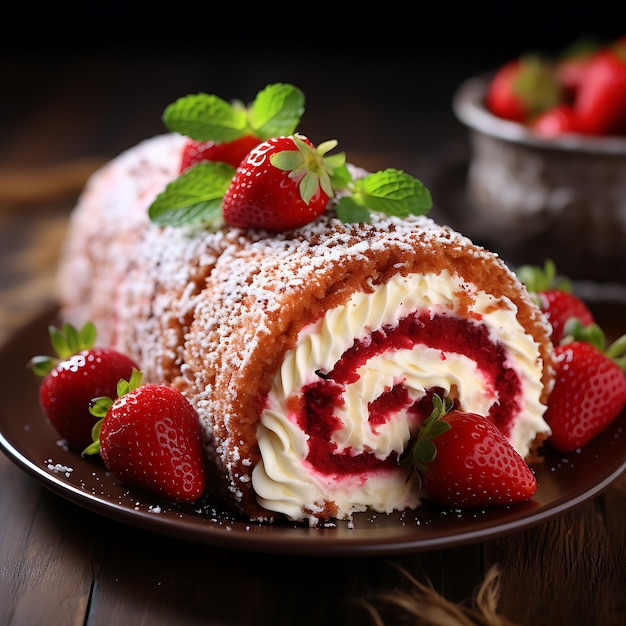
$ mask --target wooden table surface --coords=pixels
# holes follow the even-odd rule
[[[455,548],[402,555],[311,557],[249,553],[165,537],[99,516],[52,493],[0,453],[0,625],[147,625],[166,624],[226,626],[246,625],[375,624],[363,604],[379,609],[382,624],[483,624],[624,626],[626,622],[626,476],[622,476],[601,494],[569,512],[525,531]],[[162,131],[160,112],[174,98],[198,90],[211,91],[232,99],[243,91],[248,98],[270,81],[283,80],[296,83],[310,96],[305,120],[319,139],[337,137],[351,155],[407,169],[427,182],[443,157],[465,146],[466,136],[449,111],[449,97],[455,85],[470,71],[483,68],[458,61],[445,67],[423,61],[414,82],[432,84],[428,97],[418,98],[401,77],[407,68],[382,77],[379,89],[365,92],[363,80],[373,65],[352,67],[352,78],[304,74],[302,67],[287,67],[276,77],[263,57],[237,75],[228,64],[217,67],[176,59],[71,59],[63,65],[25,59],[19,64],[5,62],[2,68],[19,101],[0,103],[2,119],[13,116],[0,137],[0,341],[3,345],[22,327],[54,303],[55,263],[71,207],[88,174],[104,161],[140,139]],[[405,592],[408,607],[428,607],[432,621],[403,621],[388,608],[387,595],[399,600]],[[481,619],[460,615],[486,584],[487,607],[492,609]],[[626,318],[614,314],[608,321],[614,334],[626,332]],[[400,129],[394,116],[407,120]]]

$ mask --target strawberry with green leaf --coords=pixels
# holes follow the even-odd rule
[[[455,409],[450,399],[433,395],[433,412],[419,428],[416,440],[400,459],[400,464],[409,468],[410,474],[417,473],[420,485],[431,500],[456,508],[493,506],[525,502],[533,496],[537,487],[536,478],[526,462],[496,426],[483,416]]]
[[[250,152],[238,169],[224,196],[222,207],[224,219],[229,226],[244,228],[261,228],[274,231],[284,231],[302,226],[314,220],[324,212],[334,192],[331,181],[334,171],[345,166],[345,154],[326,156],[337,144],[336,140],[325,142],[315,147],[307,137],[297,135],[273,138],[262,143]]]
[[[107,396],[92,399],[91,413],[100,420],[93,427],[92,442],[82,453],[88,455],[99,454],[108,470],[124,483],[172,501],[181,502],[193,502],[202,496],[205,488],[205,476],[202,434],[198,414],[188,400],[175,387],[164,384],[142,384],[142,373],[135,369],[127,380],[118,381],[115,397]]]
[[[345,222],[368,222],[371,211],[379,211],[391,216],[423,215],[433,206],[430,193],[418,180],[401,171],[391,168],[353,181],[344,154],[327,155],[338,143],[332,139],[315,146],[307,137],[294,133],[304,110],[304,95],[292,85],[277,83],[267,87],[258,93],[249,108],[237,102],[231,104],[216,96],[202,93],[181,98],[166,108],[163,118],[166,127],[193,139],[187,145],[180,176],[168,184],[149,207],[149,220],[160,226],[198,226],[215,231],[226,225],[280,231],[296,228],[313,221],[325,211],[332,199],[340,197],[334,204],[338,217]]]
[[[215,95],[203,93],[187,95],[167,106],[163,114],[164,125],[170,130],[189,137],[183,150],[180,171],[184,172],[193,165],[204,161],[223,162],[236,168],[250,150],[263,141],[272,137],[293,134],[304,112],[304,94],[291,84],[278,83],[268,85],[256,95],[252,103],[247,107],[238,101],[230,103]]]
[[[130,376],[133,368],[137,368],[136,363],[126,355],[112,349],[103,347],[94,347],[96,336],[96,329],[90,321],[79,330],[69,324],[65,324],[59,329],[50,325],[49,330],[52,345],[56,352],[56,356],[35,356],[28,362],[33,372],[42,379],[39,389],[39,400],[42,410],[59,435],[66,440],[71,449],[81,450],[91,442],[91,431],[95,421],[89,410],[91,400],[96,396],[114,394],[119,380]]]
[[[570,281],[557,275],[555,264],[551,260],[547,260],[543,268],[537,266],[527,265],[520,266],[517,271],[518,278],[525,284],[530,294],[544,313],[552,327],[552,333],[551,340],[554,345],[558,344],[565,336],[564,328],[567,321],[571,318],[578,319],[583,326],[587,326],[595,322],[594,317],[591,311],[583,300],[573,293],[572,285]]]
[[[585,327],[575,318],[567,322],[565,329],[566,339],[555,347],[556,359],[556,374],[554,387],[549,397],[545,418],[552,431],[549,442],[557,452],[568,453],[582,447],[608,427],[626,406],[626,334],[607,346],[603,330],[595,323]]]
[[[561,89],[553,63],[536,54],[529,54],[508,62],[499,68],[489,82],[485,96],[485,105],[491,113],[501,118],[522,123],[526,123],[544,111],[551,108],[559,102],[561,97]]]

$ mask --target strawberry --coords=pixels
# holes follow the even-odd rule
[[[554,106],[539,114],[529,125],[535,134],[541,137],[548,138],[552,138],[557,137],[565,133],[572,133],[577,131],[577,118],[571,105],[563,103]]]
[[[606,348],[604,333],[596,324],[584,328],[575,319],[568,323],[568,341],[554,347],[557,359],[555,385],[549,397],[545,418],[552,431],[548,441],[557,452],[568,453],[584,446],[613,422],[626,405],[626,334]]]
[[[91,442],[91,431],[95,421],[89,410],[90,401],[94,396],[114,394],[120,379],[129,377],[133,369],[137,367],[134,361],[124,354],[108,348],[94,347],[96,332],[92,323],[88,323],[79,331],[69,324],[65,324],[61,329],[50,326],[49,331],[52,344],[58,356],[36,356],[31,359],[29,364],[35,374],[42,378],[39,390],[39,402],[44,413],[59,435],[66,440],[71,449],[81,450]]]
[[[432,500],[455,508],[490,506],[517,503],[529,500],[537,489],[535,476],[525,461],[496,426],[483,416],[455,409],[450,398],[441,399],[437,394],[433,398],[433,411],[420,427],[415,441],[399,462],[410,467],[410,472],[418,472],[420,485]]]
[[[560,86],[553,65],[546,60],[536,55],[529,55],[509,61],[499,68],[489,82],[485,96],[485,105],[490,112],[499,117],[521,123],[525,123],[533,117],[558,103],[560,98]]]
[[[593,323],[594,319],[593,315],[583,300],[571,292],[561,289],[551,289],[539,293],[540,307],[545,314],[552,327],[552,341],[555,345],[561,342],[565,335],[565,329],[567,321],[572,318],[578,319],[583,325],[587,326]]]
[[[274,231],[281,231],[296,228],[312,221],[323,213],[333,193],[331,179],[334,169],[345,164],[345,155],[325,157],[325,153],[336,146],[336,141],[325,142],[316,149],[309,139],[301,135],[268,139],[252,150],[240,165],[223,198],[222,208],[224,220],[231,226],[243,228],[262,228]]]
[[[259,144],[262,140],[254,135],[249,134],[229,142],[224,142],[220,143],[213,141],[202,142],[189,139],[185,145],[182,157],[180,172],[183,172],[190,167],[202,161],[208,161],[225,162],[236,168],[252,148]]]
[[[142,374],[135,369],[129,380],[119,382],[116,398],[102,397],[94,399],[91,410],[94,415],[101,418],[93,428],[93,443],[84,450],[84,454],[99,453],[108,470],[123,482],[172,501],[193,502],[203,494],[205,486],[202,434],[197,412],[185,397],[174,387],[163,384],[141,384]]]
[[[580,132],[589,135],[620,135],[626,133],[626,40],[622,38],[610,46],[605,47],[599,51],[589,60],[581,77],[574,106]]]
[[[558,80],[562,87],[562,92],[563,102],[572,103],[576,96],[581,79],[584,74],[588,62],[603,44],[593,38],[585,37],[576,41],[565,49],[559,56],[556,62],[556,71]]]
[[[566,279],[557,277],[555,265],[551,260],[547,260],[543,269],[535,266],[526,265],[519,268],[517,272],[519,279],[525,284],[531,295],[544,313],[552,328],[552,343],[556,345],[563,340],[565,333],[565,324],[571,318],[578,319],[584,327],[594,323],[594,316],[584,301],[573,293],[571,283]]]

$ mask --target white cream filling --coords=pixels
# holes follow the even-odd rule
[[[509,439],[515,449],[525,457],[536,434],[550,430],[543,418],[545,408],[540,401],[542,369],[538,346],[517,321],[515,305],[506,298],[496,304],[494,297],[444,271],[439,274],[396,276],[370,293],[355,293],[346,304],[327,312],[323,319],[304,328],[294,349],[288,352],[274,381],[257,431],[262,460],[253,471],[253,486],[260,504],[267,509],[287,515],[290,519],[316,521],[311,515],[328,501],[336,504],[339,518],[349,518],[353,513],[369,509],[384,513],[419,506],[419,494],[412,480],[407,482],[407,470],[403,468],[365,472],[358,475],[326,475],[307,463],[308,435],[298,427],[297,416],[287,413],[288,399],[299,395],[303,387],[319,380],[317,371],[328,372],[356,339],[366,340],[370,333],[387,325],[394,325],[414,310],[453,315],[460,305],[460,292],[475,299],[473,310],[488,329],[491,341],[504,344],[507,364],[520,378],[522,406]],[[368,419],[368,404],[398,383],[403,383],[413,401],[420,399],[429,388],[440,387],[459,400],[465,410],[487,415],[492,405],[498,402],[496,391],[480,372],[475,362],[467,356],[416,344],[411,349],[389,350],[368,360],[359,370],[359,380],[344,387],[342,396],[345,403],[333,413],[343,425],[331,436],[339,454],[349,448],[352,454],[370,452],[382,460],[394,452],[401,455],[415,426],[406,410],[401,409],[383,424],[372,428]]]

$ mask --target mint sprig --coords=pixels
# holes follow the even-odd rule
[[[186,170],[181,176],[169,183],[166,187],[156,198],[149,208],[149,216],[152,222],[161,226],[180,226],[203,225],[209,229],[216,230],[223,226],[222,205],[223,197],[235,174],[235,169],[226,163],[206,161]]]
[[[304,112],[305,97],[303,93],[292,84],[276,83],[267,86],[256,95],[252,103],[247,107],[238,101],[229,102],[213,94],[200,93],[184,96],[167,106],[163,114],[163,122],[170,131],[179,133],[197,141],[213,141],[217,143],[230,142],[250,134],[264,140],[277,136],[292,134],[296,129]]]
[[[430,192],[421,181],[402,171],[392,168],[388,168],[355,180],[351,187],[351,195],[342,197],[337,204],[336,208],[338,216],[343,222],[367,222],[371,211],[381,212],[389,216],[406,217],[410,215],[424,215],[432,208],[432,200]]]

